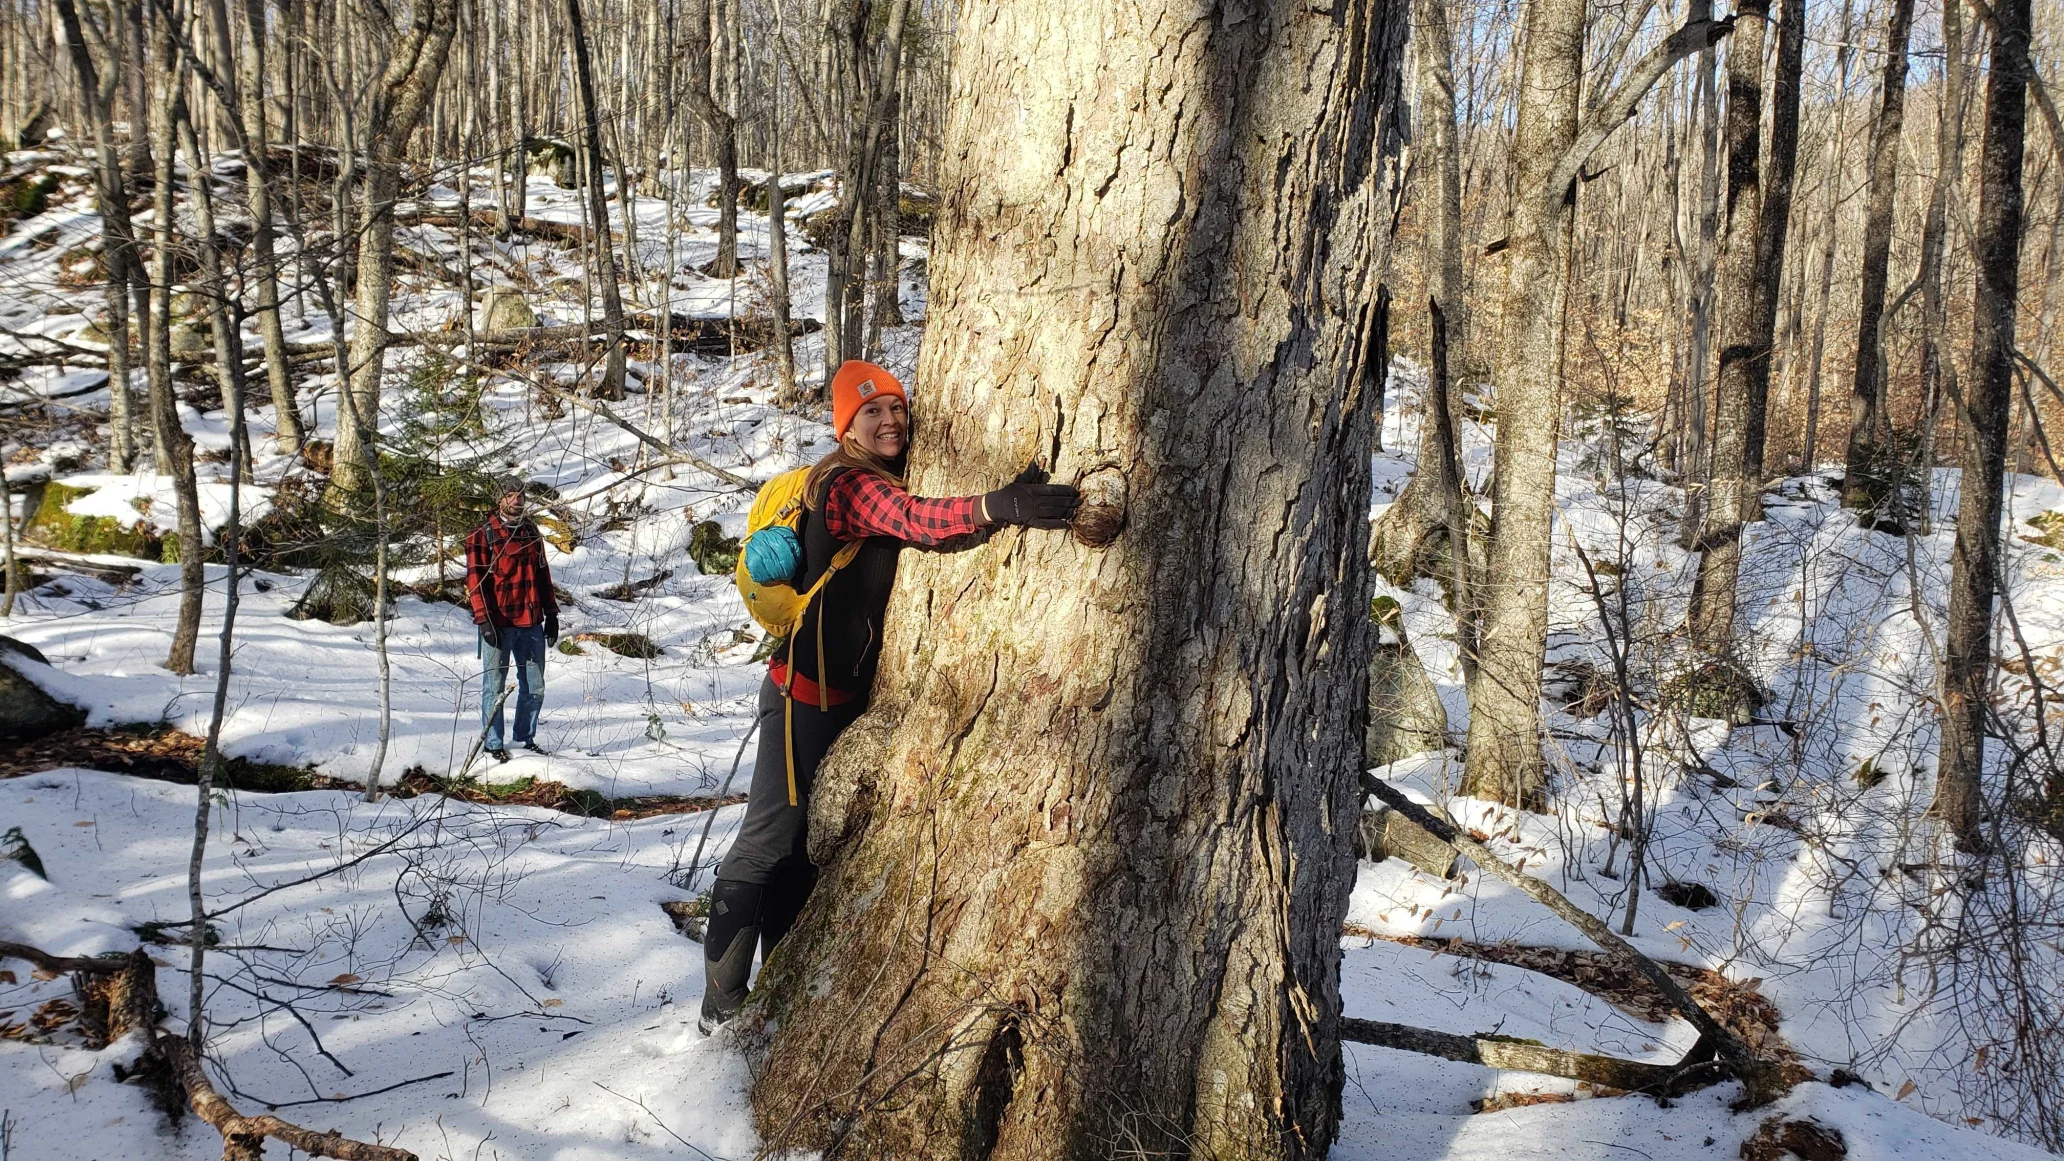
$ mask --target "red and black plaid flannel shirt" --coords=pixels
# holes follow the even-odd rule
[[[541,536],[535,524],[527,518],[512,528],[505,525],[497,513],[467,537],[467,591],[476,624],[485,624],[491,618],[497,626],[527,627],[542,624],[547,616],[556,616],[557,608]]]
[[[827,493],[824,510],[825,529],[839,541],[857,541],[872,536],[885,536],[928,547],[980,530],[978,497],[925,498],[913,496],[869,471],[855,470],[839,475]]]

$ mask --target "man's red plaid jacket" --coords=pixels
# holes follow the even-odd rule
[[[467,537],[467,589],[475,624],[493,623],[499,627],[526,627],[542,624],[548,616],[556,616],[557,608],[542,538],[536,525],[529,518],[507,526],[498,513]]]

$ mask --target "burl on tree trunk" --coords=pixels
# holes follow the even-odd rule
[[[928,326],[918,374],[912,490],[933,496],[986,490],[1035,459],[1084,488],[1110,539],[1005,529],[970,553],[904,553],[871,710],[832,749],[812,798],[811,843],[823,877],[799,925],[766,967],[741,1030],[755,1052],[754,1110],[769,1145],[905,1158],[1045,1158],[1164,1152],[1225,1158],[1321,1158],[1334,1137],[1341,1086],[1337,937],[1351,886],[1370,633],[1365,548],[1374,406],[1363,385],[1368,322],[1386,249],[1394,102],[1406,7],[1390,0],[1220,8],[1165,2],[1115,9],[1094,0],[972,5],[960,20]]]

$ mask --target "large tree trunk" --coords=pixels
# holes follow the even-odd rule
[[[2015,366],[2015,322],[2023,217],[2022,171],[2031,30],[2030,0],[1996,0],[1993,11],[1993,50],[1987,81],[1986,118],[1981,152],[1980,202],[1975,243],[1977,272],[1970,382],[1964,397],[1963,419],[1967,429],[1944,660],[1944,722],[1933,808],[1965,851],[1983,848],[1981,778],[1990,679],[1993,608],[1999,580],[2004,475]]]
[[[1528,8],[1521,41],[1525,45],[1514,137],[1515,192],[1499,350],[1494,510],[1477,635],[1479,667],[1470,687],[1471,715],[1464,792],[1537,809],[1545,803],[1545,768],[1539,743],[1541,672],[1547,633],[1547,609],[1569,232],[1577,179],[1591,151],[1630,116],[1641,98],[1676,60],[1714,45],[1732,26],[1695,6],[1693,18],[1628,70],[1625,80],[1580,123],[1578,113],[1585,30],[1585,0],[1535,0]]]
[[[1857,340],[1850,403],[1850,420],[1845,461],[1845,504],[1868,507],[1874,490],[1865,483],[1888,449],[1881,446],[1889,428],[1882,398],[1883,361],[1881,338],[1895,200],[1913,0],[1895,0],[1888,21],[1880,109],[1871,130],[1868,196],[1864,227]]]
[[[1235,13],[1169,1],[1115,11],[1094,0],[1048,0],[970,8],[961,19],[921,380],[926,394],[911,483],[924,494],[979,491],[1037,456],[1126,521],[1108,547],[1007,529],[971,553],[904,555],[872,708],[832,749],[811,802],[811,843],[824,875],[804,916],[762,975],[758,1014],[776,1029],[755,1069],[754,1108],[770,1144],[912,1158],[1062,1158],[1129,1152],[1221,1157],[1322,1158],[1335,1133],[1340,1091],[1338,928],[1348,898],[1370,630],[1361,536],[1374,422],[1361,323],[1388,245],[1384,166],[1405,12],[1394,0],[1268,5]]]
[[[326,502],[335,507],[364,502],[361,494],[369,485],[366,459],[377,426],[394,266],[394,203],[400,188],[400,158],[428,106],[456,30],[457,4],[448,0],[423,0],[414,7],[411,31],[395,48],[376,92],[375,112],[368,122],[358,241],[352,329],[346,358],[349,398],[339,412],[332,479]],[[350,231],[339,229],[340,240]]]

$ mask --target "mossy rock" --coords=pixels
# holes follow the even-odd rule
[[[241,758],[226,758],[218,770],[218,779],[236,790],[264,793],[281,793],[316,789],[316,773],[308,767],[259,762]]]
[[[548,173],[562,189],[579,189],[581,168],[577,163],[574,149],[567,143],[547,138],[527,138],[524,143],[528,165],[534,170]]]
[[[42,213],[47,208],[49,195],[58,188],[59,179],[52,174],[25,176],[0,184],[0,222],[9,222],[33,217]]]
[[[2027,523],[2036,529],[2034,536],[2023,532],[2022,539],[2055,550],[2064,550],[2064,512],[2046,511],[2031,518]]]
[[[706,576],[730,575],[737,566],[740,548],[739,538],[726,536],[716,522],[707,520],[694,525],[687,552]]]
[[[571,639],[561,639],[554,648],[561,654],[571,656],[584,656],[587,652]]]
[[[511,287],[490,287],[483,295],[481,315],[483,332],[493,334],[514,330],[534,328],[540,325],[537,315],[519,291]]]
[[[563,554],[572,554],[578,543],[578,536],[572,527],[557,517],[543,513],[533,513],[532,520],[539,528],[544,539],[555,547]]]
[[[92,493],[95,489],[77,487],[58,482],[44,484],[32,515],[21,530],[22,538],[32,544],[59,551],[86,554],[115,554],[150,560],[160,559],[163,550],[161,540],[142,522],[126,524],[112,517],[78,515],[69,511],[70,502]]]
[[[171,357],[175,359],[196,359],[204,357],[213,350],[212,336],[208,331],[195,324],[179,324],[172,328],[169,343]]]
[[[349,625],[372,619],[375,605],[375,585],[371,579],[347,565],[337,564],[319,569],[302,595],[284,614],[293,620],[321,620],[334,625]]]
[[[573,640],[591,642],[619,655],[636,659],[651,659],[659,656],[661,651],[646,634],[632,632],[614,633],[600,633],[590,632],[577,635]]]
[[[1666,682],[1660,691],[1662,704],[1667,709],[1693,717],[1722,720],[1734,726],[1744,726],[1753,722],[1755,713],[1769,703],[1771,697],[1740,666],[1728,661],[1710,661]]]

